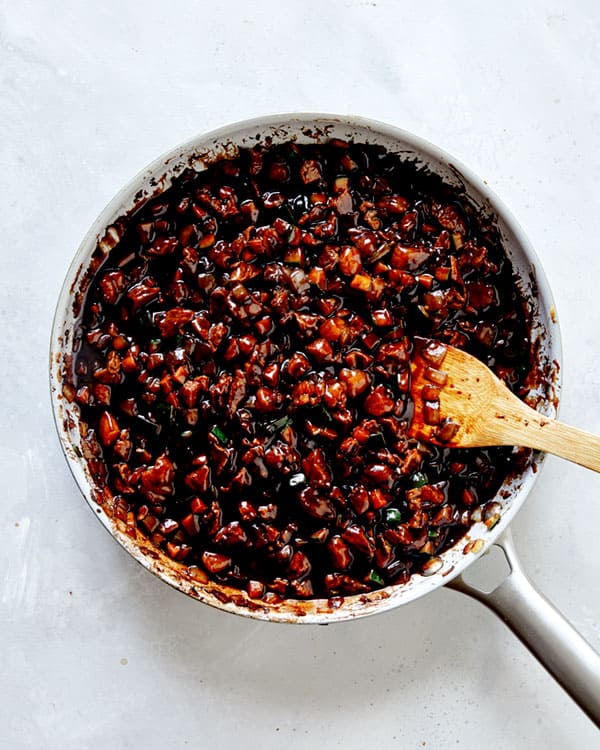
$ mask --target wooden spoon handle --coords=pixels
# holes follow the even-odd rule
[[[548,420],[544,427],[539,427],[531,424],[531,439],[526,445],[530,447],[545,451],[569,460],[600,473],[600,437],[553,420]]]
[[[600,437],[549,418],[537,412],[515,398],[511,394],[511,398],[505,402],[505,416],[496,416],[497,420],[503,420],[502,433],[506,444],[520,445],[544,451],[571,461],[600,473]]]

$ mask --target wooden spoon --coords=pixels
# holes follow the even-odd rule
[[[414,405],[414,414],[409,433],[412,437],[446,447],[481,447],[507,445],[524,446],[551,453],[600,472],[600,438],[596,436],[546,417],[524,403],[508,389],[500,379],[485,365],[474,357],[458,349],[430,340],[417,340],[411,364],[411,393]]]

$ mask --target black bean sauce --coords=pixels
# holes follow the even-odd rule
[[[128,218],[122,238],[94,278],[86,300],[74,384],[83,422],[88,425],[88,462],[113,511],[135,533],[144,533],[173,559],[198,567],[215,579],[246,590],[252,598],[306,597],[358,593],[406,580],[468,529],[473,511],[491,499],[514,462],[509,449],[449,450],[421,444],[406,435],[411,413],[408,366],[414,336],[427,336],[463,348],[487,363],[517,393],[531,364],[525,306],[496,232],[462,196],[438,179],[380,147],[334,141],[327,144],[302,146],[290,143],[268,149],[241,150],[238,158],[218,161],[201,173],[186,169],[170,188]]]

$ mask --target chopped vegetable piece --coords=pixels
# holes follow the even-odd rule
[[[402,515],[400,511],[395,508],[387,508],[385,511],[385,518],[386,522],[390,525],[396,525],[402,523]]]
[[[306,476],[302,473],[297,473],[292,476],[289,481],[290,486],[293,487],[305,484],[306,482]]]
[[[274,432],[278,432],[291,423],[291,417],[285,416],[275,421],[272,425],[272,429]]]
[[[374,569],[370,571],[369,576],[369,580],[378,585],[383,586],[385,582],[381,575],[375,570]]]
[[[413,474],[411,478],[412,483],[413,487],[418,488],[422,487],[429,482],[427,475],[425,473],[418,471]]]
[[[218,440],[222,445],[226,445],[228,441],[228,438],[221,428],[215,425],[211,430],[211,432]]]

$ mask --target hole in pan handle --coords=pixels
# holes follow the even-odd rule
[[[551,603],[536,589],[523,571],[509,529],[494,543],[505,555],[510,571],[503,581],[491,591],[487,592],[468,582],[461,575],[449,583],[448,587],[477,599],[499,616],[595,724],[600,728],[600,656]]]

